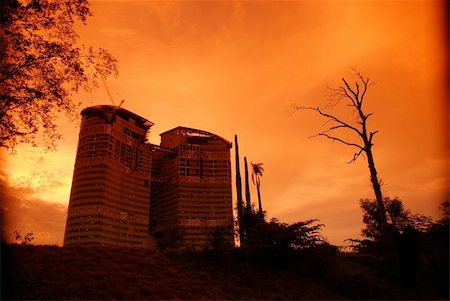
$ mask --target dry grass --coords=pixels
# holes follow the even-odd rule
[[[410,291],[404,290],[392,280],[395,275],[382,275],[370,267],[361,264],[354,258],[340,254],[333,256],[313,256],[309,255],[291,260],[274,263],[247,263],[239,255],[233,254],[226,258],[219,259],[213,256],[181,253],[165,254],[143,250],[99,247],[83,248],[79,247],[63,248],[51,246],[35,246],[7,245],[2,247],[2,300],[7,299],[25,300],[34,299],[89,299],[148,300],[187,299],[191,300],[212,299],[268,299],[272,300],[327,299],[438,299],[439,295],[434,293],[432,286],[422,281],[418,290]]]

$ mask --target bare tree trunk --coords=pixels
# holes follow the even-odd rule
[[[251,212],[251,199],[249,185],[249,179],[248,168],[247,159],[248,158],[244,157],[245,169],[245,181],[246,197],[247,211],[250,212]]]
[[[260,184],[258,179],[257,182],[257,189],[258,197],[259,213],[261,214],[263,213],[262,206],[261,198],[260,193]]]
[[[379,216],[380,220],[380,224],[382,231],[383,231],[387,224],[387,221],[386,212],[383,200],[380,183],[379,182],[372,153],[371,147],[369,147],[365,152],[367,156],[369,170],[370,170],[371,181],[374,191],[378,207]]]
[[[235,152],[236,174],[236,181],[237,203],[238,216],[239,234],[239,239],[242,245],[244,237],[244,230],[242,224],[243,205],[242,192],[242,184],[240,172],[239,152],[238,145],[238,139],[236,134],[235,136]]]

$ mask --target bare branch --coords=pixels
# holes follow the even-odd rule
[[[362,104],[364,100],[364,98],[368,88],[376,83],[369,80],[371,79],[367,78],[369,77],[365,78],[364,77],[360,72],[356,72],[356,74],[359,79],[364,85],[364,89],[362,95],[361,93],[360,102]]]
[[[378,131],[374,131],[376,132],[370,132],[369,137],[369,141],[368,139],[369,143],[371,143],[373,138],[376,133],[378,133]]]
[[[365,149],[361,146],[357,144],[348,142],[339,138],[335,137],[323,132],[320,133],[309,137],[310,138],[316,137],[319,136],[323,136],[333,141],[337,141],[348,146],[351,146],[359,148],[360,150],[364,150]]]
[[[335,125],[337,126],[333,126],[326,130],[321,133],[326,133],[331,131],[334,130],[341,128],[346,128],[346,126],[342,125]]]
[[[316,108],[312,107],[307,107],[299,106],[301,107],[297,107],[297,109],[310,110],[316,111],[317,112],[321,115],[330,119],[336,122],[341,125],[343,129],[344,127],[352,130],[362,137],[363,135],[364,134],[351,125],[341,120],[336,117],[326,113],[321,110],[317,106]]]
[[[349,95],[347,91],[344,87],[340,87],[345,95],[345,96],[351,100],[353,106],[357,107],[357,98],[354,98]],[[350,91],[352,92],[351,89]]]
[[[350,99],[351,102],[352,103],[347,105],[351,107],[351,106],[358,107],[358,99],[354,92],[353,91],[349,86],[345,80],[344,78],[343,80],[346,85],[348,89],[344,88],[346,87],[341,86],[337,89],[333,89],[340,92],[342,98],[346,97],[346,98]],[[349,91],[355,96],[352,96],[347,92]]]
[[[353,100],[351,96],[346,93],[346,91],[344,87],[333,88],[328,86],[327,85],[326,91],[328,91],[330,92],[326,95],[330,98],[330,102],[329,104],[327,104],[326,108],[331,107],[333,108],[339,101],[346,97],[350,99],[353,103]],[[330,106],[330,104],[331,103],[333,103],[334,101],[334,104]]]
[[[364,120],[367,120],[369,116],[370,118],[370,116],[374,114],[372,113],[370,113],[364,116]]]
[[[365,149],[360,149],[359,152],[355,153],[352,159],[348,162],[346,163],[349,164],[353,163],[357,160],[364,150]]]
[[[342,78],[342,80],[347,88],[349,92],[350,91],[353,94],[356,100],[358,100],[358,95],[354,92],[345,79],[346,78]]]

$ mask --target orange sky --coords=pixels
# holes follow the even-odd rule
[[[291,112],[292,104],[311,106],[324,105],[327,101],[325,90],[327,84],[334,87],[353,65],[376,82],[367,95],[367,110],[375,113],[368,125],[379,132],[375,139],[374,153],[385,196],[400,197],[412,212],[438,217],[438,204],[448,198],[448,53],[446,1],[393,1],[213,2],[94,1],[92,5],[94,16],[78,29],[83,43],[108,49],[119,60],[120,78],[107,81],[116,104],[125,99],[124,107],[154,122],[151,137],[152,143],[159,143],[159,133],[180,125],[211,131],[231,141],[235,133],[239,135],[240,152],[252,162],[263,162],[265,171],[261,182],[263,206],[270,216],[288,223],[317,217],[326,226],[323,233],[331,243],[342,245],[344,239],[358,237],[362,225],[358,199],[373,196],[366,162],[362,157],[353,165],[346,164],[353,156],[353,149],[319,138],[307,138],[324,128],[322,119],[310,112]],[[15,229],[36,232],[36,243],[62,244],[79,126],[61,119],[61,130],[65,137],[59,144],[58,151],[49,153],[24,145],[19,147],[14,157],[2,152],[1,165],[7,167],[0,173],[6,236]],[[78,95],[84,106],[111,103],[105,89],[101,87],[91,92]],[[252,186],[253,202],[257,194]]]

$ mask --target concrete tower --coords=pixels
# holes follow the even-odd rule
[[[77,244],[93,244],[138,247],[144,246],[148,243],[151,176],[151,147],[146,141],[146,135],[153,123],[125,109],[116,106],[106,105],[88,107],[81,112],[82,119],[70,198],[64,241],[65,246]]]
[[[210,241],[212,232],[217,226],[232,225],[232,201],[230,153],[231,143],[216,135],[205,131],[183,127],[178,127],[161,134],[161,146],[153,149],[153,178],[158,177],[161,181],[154,181],[152,191],[152,232],[157,236],[170,234],[175,230],[183,245],[195,248],[202,248]],[[230,233],[229,241],[233,244],[233,237]]]

